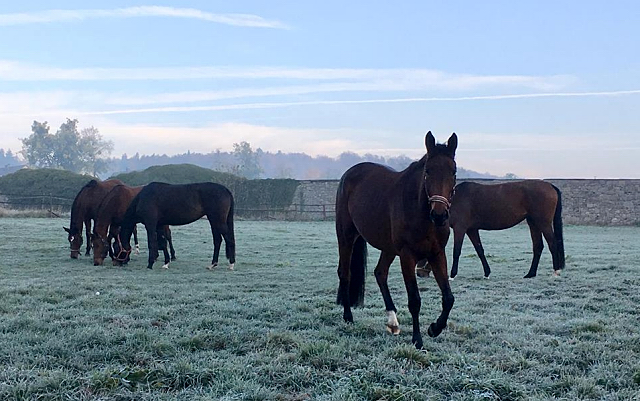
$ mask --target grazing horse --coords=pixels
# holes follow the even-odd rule
[[[212,263],[208,268],[212,269],[217,266],[221,243],[224,237],[226,255],[230,263],[229,269],[233,269],[235,261],[235,241],[233,221],[234,203],[233,196],[227,188],[217,183],[200,183],[177,185],[156,182],[152,182],[144,187],[127,208],[121,224],[121,230],[113,246],[116,261],[123,263],[127,262],[131,251],[130,240],[134,226],[139,222],[143,223],[147,231],[149,253],[148,266],[149,270],[158,256],[158,247],[157,228],[166,225],[182,225],[189,224],[206,215],[209,221],[213,238],[214,248]],[[169,262],[165,259],[165,266]]]
[[[92,178],[79,192],[74,199],[71,210],[70,228],[63,227],[68,234],[68,240],[70,244],[70,258],[78,259],[83,241],[82,234],[83,222],[85,227],[87,242],[85,257],[90,254],[91,244],[90,236],[91,234],[91,220],[95,218],[99,206],[102,200],[106,195],[114,186],[123,184],[123,182],[117,179],[112,179],[104,181],[99,181]]]
[[[111,247],[111,242],[118,234],[121,222],[127,208],[136,195],[142,190],[143,186],[131,187],[123,184],[115,186],[105,197],[100,204],[94,220],[94,226],[91,238],[94,253],[94,266],[102,265],[108,253],[113,258],[113,253]],[[162,239],[168,240],[171,252],[171,260],[175,260],[175,251],[171,239],[171,234],[169,226],[164,226],[158,229],[162,231]],[[134,226],[133,234],[136,251],[139,249],[138,244],[137,231]],[[168,258],[166,246],[161,247],[159,243],[159,248],[165,252],[165,259]]]
[[[451,279],[457,275],[459,258],[465,234],[469,237],[482,263],[486,279],[491,273],[480,239],[479,230],[500,230],[509,228],[525,220],[529,226],[533,247],[533,259],[529,271],[524,278],[536,277],[538,265],[544,246],[542,236],[547,242],[552,258],[554,274],[558,275],[560,270],[564,268],[565,262],[562,223],[562,203],[560,190],[552,184],[539,180],[526,180],[490,185],[485,185],[472,182],[465,182],[456,186],[451,208],[450,224],[454,233],[453,264],[451,270]]]
[[[368,243],[382,252],[374,273],[384,300],[387,316],[387,329],[395,335],[400,332],[396,311],[387,283],[389,268],[396,256],[400,257],[402,273],[408,295],[408,304],[413,323],[412,343],[418,348],[422,348],[423,344],[419,323],[421,300],[415,273],[416,261],[426,258],[434,267],[434,275],[442,295],[442,311],[436,322],[429,325],[428,334],[432,337],[438,336],[445,327],[454,299],[448,280],[446,256],[444,250],[450,232],[448,219],[450,202],[456,178],[455,151],[457,147],[457,136],[453,133],[446,144],[436,144],[434,136],[429,131],[425,137],[426,155],[399,172],[375,163],[360,163],[347,170],[342,177],[338,188],[336,202],[336,230],[339,248],[338,287],[337,303],[344,307],[343,317],[346,322],[353,322],[351,307],[362,304],[364,296],[364,286]]]

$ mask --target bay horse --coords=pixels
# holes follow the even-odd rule
[[[70,227],[63,227],[68,234],[68,240],[70,244],[70,257],[74,259],[78,259],[83,241],[82,234],[83,225],[84,223],[87,241],[85,257],[90,255],[91,245],[91,220],[95,218],[99,206],[102,200],[106,195],[114,186],[124,184],[123,182],[117,179],[111,179],[103,181],[92,179],[80,190],[74,199],[71,210]]]
[[[535,277],[543,248],[543,236],[547,243],[552,259],[554,274],[558,275],[565,265],[562,219],[562,201],[561,192],[556,186],[541,180],[524,180],[490,185],[468,182],[464,182],[456,186],[450,212],[450,224],[454,233],[453,264],[451,270],[451,279],[457,275],[460,255],[465,234],[469,237],[482,263],[485,278],[489,277],[491,271],[485,256],[478,230],[502,230],[512,227],[526,219],[533,244],[533,258],[529,271],[524,277],[529,278]]]
[[[134,226],[139,222],[144,223],[147,233],[149,256],[147,268],[151,269],[158,255],[158,243],[157,228],[166,225],[187,225],[206,215],[209,222],[213,238],[214,249],[211,265],[207,268],[212,269],[217,266],[220,249],[223,237],[225,242],[225,252],[230,264],[229,269],[233,270],[235,262],[235,242],[233,218],[234,208],[234,201],[232,193],[225,186],[210,182],[176,185],[157,182],[152,182],[142,188],[127,208],[122,221],[120,231],[113,246],[116,262],[127,263],[131,251],[130,240]]]
[[[121,222],[127,208],[136,195],[142,190],[143,186],[131,187],[123,184],[121,185],[116,185],[105,197],[100,204],[94,220],[94,226],[91,238],[94,258],[94,266],[102,265],[108,254],[114,259],[111,244],[112,239],[116,237],[119,232]],[[171,254],[171,261],[176,259],[169,226],[164,226],[158,229],[162,231],[162,238],[169,243]],[[139,253],[138,241],[136,228],[134,226],[133,235],[136,249],[136,253]],[[163,250],[165,254],[165,259],[169,258],[166,247],[159,244],[159,248]]]
[[[442,296],[442,311],[436,322],[428,327],[428,336],[437,337],[445,327],[454,299],[449,283],[446,257],[444,249],[449,237],[449,213],[450,201],[456,179],[455,153],[458,141],[454,132],[445,144],[437,144],[430,130],[425,137],[426,154],[418,161],[399,172],[382,165],[368,162],[357,164],[346,171],[340,181],[336,198],[336,229],[339,251],[339,262],[338,271],[339,283],[337,303],[343,306],[343,319],[347,322],[353,322],[351,307],[363,304],[367,251],[367,243],[381,251],[380,258],[374,271],[385,305],[387,317],[387,329],[394,334],[400,334],[395,308],[387,283],[389,268],[396,256],[400,257],[401,269],[408,296],[408,305],[413,324],[412,342],[419,350],[423,345],[419,322],[421,299],[416,279],[415,268],[417,260],[426,259],[434,266],[433,271]]]

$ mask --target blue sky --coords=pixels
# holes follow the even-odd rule
[[[230,2],[200,1],[158,1],[145,3],[125,1],[36,1],[4,2],[0,7],[0,147],[19,151],[33,120],[48,121],[54,130],[68,117],[79,119],[81,128],[93,126],[116,145],[114,154],[205,152],[231,149],[234,142],[246,141],[265,150],[335,156],[344,151],[418,157],[424,153],[424,134],[430,129],[443,142],[455,131],[459,136],[458,165],[469,169],[501,175],[509,172],[532,178],[640,178],[640,29],[637,21],[639,2],[543,1],[525,2],[321,1],[238,1]]]

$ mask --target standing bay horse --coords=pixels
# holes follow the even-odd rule
[[[428,327],[428,336],[437,337],[445,327],[454,299],[449,283],[447,265],[444,249],[448,239],[450,230],[448,221],[450,201],[456,179],[455,153],[457,146],[457,136],[453,133],[446,144],[436,144],[434,136],[429,131],[425,137],[426,155],[400,172],[375,163],[360,163],[347,170],[342,177],[337,191],[336,208],[336,230],[339,248],[338,287],[337,303],[344,307],[343,317],[346,322],[353,322],[351,307],[361,305],[363,301],[367,251],[367,243],[380,250],[381,254],[374,273],[384,300],[387,316],[387,329],[397,335],[400,331],[394,304],[391,297],[387,282],[389,268],[396,256],[400,257],[402,273],[408,296],[408,305],[413,321],[412,343],[418,348],[422,348],[423,344],[419,323],[421,300],[416,278],[415,267],[418,260],[426,259],[434,266],[433,271],[442,296],[442,311],[436,322]]]
[[[139,222],[143,223],[147,231],[149,253],[148,266],[150,270],[158,256],[158,244],[157,229],[165,225],[184,225],[189,224],[199,219],[203,216],[207,216],[212,232],[214,247],[212,262],[208,268],[212,269],[217,266],[220,249],[223,237],[225,242],[225,252],[230,264],[229,268],[233,269],[235,262],[235,242],[233,216],[234,210],[234,199],[230,191],[222,185],[215,183],[200,183],[177,185],[156,182],[152,182],[144,187],[129,205],[122,220],[120,233],[114,242],[113,249],[116,262],[127,263],[131,251],[130,240],[135,224]]]
[[[465,182],[456,186],[451,208],[450,224],[454,232],[453,264],[451,270],[451,277],[454,278],[457,274],[462,245],[465,234],[469,237],[482,263],[486,279],[491,273],[480,239],[479,230],[500,230],[512,227],[526,219],[533,243],[533,258],[529,272],[523,277],[528,278],[535,277],[543,248],[543,235],[552,256],[554,274],[558,275],[560,270],[564,268],[565,262],[562,223],[562,202],[560,190],[552,184],[539,180],[525,180],[491,185],[485,185],[472,182]]]
[[[112,179],[104,181],[99,181],[92,178],[79,192],[74,199],[71,210],[70,228],[63,227],[68,234],[68,240],[70,244],[70,258],[78,259],[83,241],[82,234],[83,223],[84,224],[86,233],[87,243],[85,256],[90,255],[91,243],[90,237],[91,233],[91,220],[95,218],[99,206],[102,200],[106,195],[114,186],[123,184],[123,182],[117,179]]]
[[[122,219],[129,205],[136,195],[142,190],[143,186],[132,187],[124,185],[116,185],[104,198],[100,204],[94,220],[94,226],[91,240],[93,248],[94,262],[95,266],[102,265],[108,253],[113,258],[111,246],[112,239],[116,237],[119,232]],[[171,253],[171,260],[175,260],[175,251],[173,247],[169,226],[164,226],[158,229],[163,232],[158,236],[168,241]],[[137,252],[138,246],[137,231],[134,226],[133,235]],[[169,259],[166,247],[159,244],[159,248],[163,250],[165,255],[165,259]]]

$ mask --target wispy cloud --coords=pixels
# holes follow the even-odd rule
[[[149,81],[228,80],[232,79],[255,80],[279,80],[291,82],[310,81],[332,83],[334,88],[322,88],[318,91],[363,90],[409,91],[426,89],[449,90],[459,91],[480,88],[496,88],[515,87],[541,91],[556,91],[566,87],[575,82],[577,78],[566,75],[538,76],[516,75],[489,75],[455,74],[429,69],[406,69],[402,68],[386,69],[289,68],[285,67],[240,67],[228,66],[133,68],[60,68],[7,60],[0,60],[0,81]]]
[[[633,95],[640,94],[640,89],[636,90],[587,92],[567,92],[493,95],[485,96],[439,97],[394,98],[384,99],[338,100],[305,101],[295,102],[272,102],[201,106],[176,106],[145,108],[135,108],[116,110],[90,111],[80,113],[86,115],[101,115],[147,113],[172,113],[206,111],[243,110],[277,108],[307,106],[330,105],[359,104],[392,103],[450,102],[518,99],[560,97],[603,97]]]
[[[161,6],[140,6],[134,7],[111,9],[91,9],[63,10],[57,9],[26,13],[18,13],[0,14],[0,26],[5,26],[44,23],[58,22],[79,21],[90,19],[107,18],[161,17],[182,18],[194,19],[233,26],[267,28],[288,29],[287,25],[279,21],[266,19],[257,15],[247,14],[218,14],[191,8],[181,8]]]

